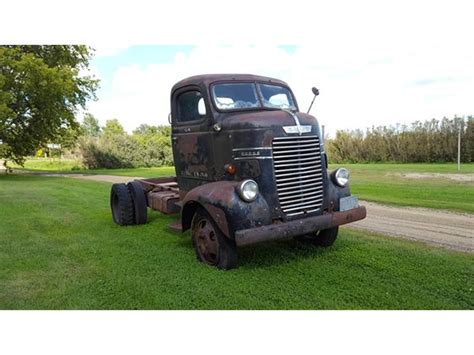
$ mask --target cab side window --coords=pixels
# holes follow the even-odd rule
[[[206,111],[203,97],[199,91],[195,90],[193,91],[188,91],[180,94],[177,98],[177,122],[182,123],[201,120],[206,114]]]

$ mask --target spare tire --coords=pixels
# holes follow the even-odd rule
[[[119,225],[131,225],[135,223],[134,214],[134,208],[132,198],[128,188],[124,183],[120,183],[118,184],[113,184],[111,189],[110,202],[112,212],[112,216],[115,223]]]
[[[132,198],[134,209],[135,224],[147,224],[147,200],[145,192],[143,188],[142,184],[136,181],[132,181],[127,184],[128,189]]]

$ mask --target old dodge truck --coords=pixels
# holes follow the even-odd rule
[[[191,230],[192,240],[198,259],[207,264],[224,269],[237,267],[237,247],[278,239],[296,237],[320,247],[332,246],[338,236],[338,226],[365,218],[366,210],[349,191],[349,173],[344,167],[328,173],[323,139],[316,117],[300,112],[296,99],[289,86],[283,81],[262,76],[225,74],[193,76],[176,83],[171,90],[171,112],[169,118],[172,128],[172,145],[176,177],[136,180],[126,184],[116,184],[112,186],[110,202],[114,221],[120,225],[144,224],[147,220],[147,207],[168,214],[180,214],[178,220],[169,227],[182,232]],[[313,88],[316,97],[318,91]]]

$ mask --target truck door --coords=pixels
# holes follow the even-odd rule
[[[214,180],[215,170],[213,165],[214,157],[210,119],[211,116],[208,104],[199,87],[192,86],[179,89],[173,94],[172,105],[172,137],[173,155],[178,183],[182,194],[206,182]]]

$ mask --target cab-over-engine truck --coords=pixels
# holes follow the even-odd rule
[[[366,210],[350,192],[348,182],[350,173],[343,167],[329,173],[322,135],[316,117],[300,112],[291,88],[283,81],[262,76],[222,74],[193,76],[176,83],[171,90],[171,111],[169,119],[172,126],[172,146],[176,177],[135,180],[127,184],[113,184],[111,192],[111,205],[113,220],[120,225],[144,224],[147,220],[147,207],[165,214],[180,214],[179,219],[169,227],[182,232],[191,229],[192,240],[198,259],[207,264],[223,269],[230,269],[237,266],[237,247],[284,238],[297,237],[316,246],[330,247],[338,236],[338,226],[365,218]],[[318,95],[317,89],[313,88],[313,94]]]

